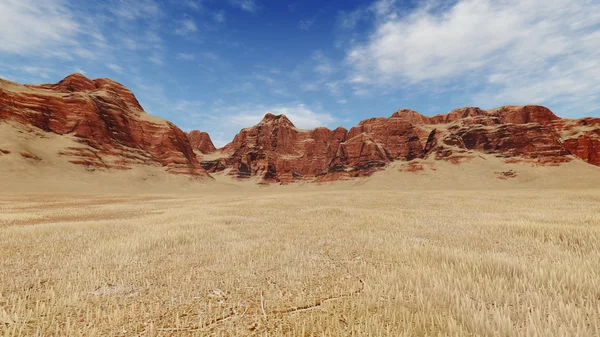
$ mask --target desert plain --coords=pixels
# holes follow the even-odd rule
[[[600,336],[600,211],[599,168],[575,161],[558,167],[537,167],[527,164],[512,164],[517,177],[497,177],[492,156],[460,165],[423,162],[423,171],[407,172],[400,163],[368,178],[330,183],[304,183],[262,186],[253,182],[241,183],[215,174],[215,180],[190,182],[184,177],[148,184],[141,173],[121,173],[93,187],[90,179],[63,185],[51,171],[24,179],[3,179],[0,197],[0,336]]]

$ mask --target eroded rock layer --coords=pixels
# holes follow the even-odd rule
[[[209,176],[199,163],[185,133],[170,122],[146,114],[133,94],[121,84],[108,79],[91,80],[80,74],[72,74],[57,84],[35,85],[21,85],[11,82],[0,80],[0,121],[10,121],[56,134],[74,137],[81,146],[67,148],[56,154],[68,157],[71,163],[82,165],[92,169],[115,169],[126,170],[137,164],[164,167],[169,173],[199,176]]]
[[[75,139],[80,146],[65,147],[55,155],[67,157],[71,163],[94,169],[129,169],[136,165],[149,165],[163,167],[170,173],[209,177],[209,173],[224,172],[237,179],[256,178],[263,183],[303,181],[330,181],[367,176],[395,161],[403,161],[416,171],[422,164],[417,159],[439,160],[460,164],[484,153],[505,159],[506,163],[527,162],[536,165],[558,165],[573,160],[581,160],[600,167],[600,118],[562,119],[543,106],[507,106],[487,111],[474,107],[459,108],[448,113],[429,117],[409,109],[398,110],[388,118],[370,118],[347,130],[341,127],[333,130],[323,127],[310,130],[299,129],[284,115],[267,114],[257,125],[241,130],[230,143],[217,150],[206,132],[194,131],[186,134],[170,122],[146,114],[133,94],[122,85],[109,79],[89,79],[79,74],[73,74],[56,84],[26,85],[0,80],[0,121],[14,122],[25,126]],[[20,155],[29,160],[37,160],[36,155],[2,147],[0,157]]]
[[[199,151],[203,154],[211,154],[217,151],[208,133],[199,131],[197,130],[193,130],[187,134],[191,147],[195,150]]]
[[[210,172],[229,170],[229,174],[237,178],[259,177],[263,182],[288,182],[300,180],[330,181],[370,175],[394,161],[411,161],[417,159],[445,160],[457,165],[482,153],[504,158],[509,162],[530,162],[536,165],[557,165],[578,158],[594,165],[600,165],[600,118],[589,118],[574,120],[561,119],[548,109],[541,106],[507,106],[488,111],[473,107],[456,109],[447,114],[429,117],[408,109],[401,109],[388,118],[372,118],[363,121],[348,131],[343,128],[305,130],[297,129],[286,116],[267,114],[259,124],[242,130],[231,143],[218,150],[225,157],[201,163]]]

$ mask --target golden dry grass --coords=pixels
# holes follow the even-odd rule
[[[324,188],[315,190],[260,189],[256,191],[214,195],[160,196],[10,196],[0,197],[0,336],[187,336],[191,335],[250,336],[600,336],[600,190],[410,191],[328,191]]]

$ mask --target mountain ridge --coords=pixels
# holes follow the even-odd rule
[[[118,82],[104,78],[92,80],[77,72],[54,84],[24,85],[4,80],[0,80],[0,121],[14,121],[21,125],[60,135],[71,135],[81,145],[68,147],[55,155],[68,157],[70,162],[94,170],[127,170],[136,165],[163,166],[168,173],[210,178],[211,174],[223,172],[235,179],[257,178],[262,183],[287,183],[297,181],[336,181],[369,176],[396,161],[409,162],[418,159],[449,162],[459,164],[471,160],[480,153],[504,158],[507,163],[522,162],[538,165],[556,165],[578,159],[600,167],[600,118],[562,119],[545,107],[536,105],[504,106],[489,110],[472,107],[457,108],[445,114],[426,116],[408,108],[399,109],[388,117],[374,117],[363,120],[348,130],[342,127],[332,129],[321,127],[309,130],[298,129],[287,116],[267,113],[258,124],[243,129],[224,147],[217,149],[207,133],[196,130],[185,133],[171,122],[147,114],[131,91]],[[0,157],[10,155],[11,149],[6,148]]]

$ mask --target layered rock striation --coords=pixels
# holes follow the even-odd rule
[[[321,127],[313,130],[300,130],[284,115],[267,114],[259,124],[242,130],[231,143],[218,150],[225,157],[201,163],[210,172],[228,171],[235,178],[257,177],[264,182],[280,182],[284,183],[301,180],[329,181],[367,176],[395,161],[411,161],[417,159],[445,160],[457,164],[483,153],[505,158],[507,162],[530,162],[536,165],[559,165],[577,158],[594,165],[600,165],[600,118],[587,118],[576,120],[561,119],[544,106],[507,106],[488,111],[473,107],[456,109],[448,113],[429,117],[409,109],[401,109],[388,118],[373,118],[365,120],[349,130],[340,127],[334,130]]]
[[[537,165],[558,165],[573,160],[581,160],[600,167],[600,118],[562,119],[543,106],[506,106],[488,111],[473,107],[456,109],[448,113],[429,117],[409,109],[398,110],[388,118],[370,118],[347,130],[341,127],[332,130],[324,127],[308,130],[299,129],[284,115],[267,114],[257,125],[241,130],[230,143],[217,150],[207,133],[198,131],[184,132],[170,122],[146,114],[133,93],[122,85],[109,79],[89,79],[80,74],[73,74],[56,84],[26,85],[0,80],[0,122],[10,122],[72,138],[77,145],[62,149],[56,155],[66,157],[71,163],[89,168],[127,170],[136,165],[163,166],[168,173],[210,177],[209,173],[224,172],[237,179],[255,178],[264,183],[303,181],[333,181],[368,176],[396,161],[407,162],[419,166],[419,159],[447,161],[458,165],[483,153],[506,159],[507,163],[524,161]],[[16,150],[1,148],[0,156],[12,156]]]
[[[186,134],[170,122],[146,114],[133,94],[121,84],[108,79],[89,79],[80,74],[73,74],[56,84],[34,85],[22,85],[2,80],[0,84],[0,121],[10,121],[60,135],[72,136],[80,146],[68,147],[56,155],[68,157],[71,163],[85,166],[94,169],[115,169],[124,170],[131,169],[133,165],[149,165],[163,167],[170,173],[209,177],[197,159]]]

